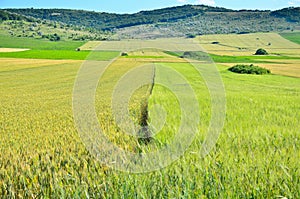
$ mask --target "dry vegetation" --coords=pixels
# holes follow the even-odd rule
[[[99,41],[90,41],[86,43],[80,47],[79,46],[80,50],[92,50],[96,48],[96,47],[100,45],[101,42]]]
[[[1,68],[0,67],[1,72],[14,70],[23,69],[21,70],[39,67],[56,66],[60,66],[66,64],[74,64],[79,65],[83,62],[79,60],[57,60],[37,59],[29,59],[11,58],[0,58]]]
[[[262,48],[266,49],[270,54],[281,55],[300,56],[300,45],[297,44],[285,39],[276,33],[255,33],[253,34],[240,34],[218,35],[205,35],[197,37],[197,39],[202,47],[209,53],[214,54],[221,55],[238,56],[253,55],[257,49]],[[212,43],[215,42],[215,44]]]
[[[15,48],[0,48],[0,52],[17,52],[26,51],[30,49]]]

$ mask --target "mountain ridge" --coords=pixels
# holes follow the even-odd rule
[[[187,5],[170,7],[151,10],[144,10],[131,14],[121,14],[69,9],[41,9],[25,8],[19,9],[15,8],[7,9],[1,9],[0,11],[31,18],[42,20],[47,20],[100,31],[104,31],[120,33],[121,37],[131,38],[135,38],[141,29],[146,35],[155,29],[163,27],[172,30],[171,36],[183,36],[183,33],[193,35],[210,34],[233,33],[262,32],[292,30],[300,30],[300,7],[289,7],[274,11],[268,10],[248,10],[246,9],[236,10],[219,7],[214,7],[203,5],[193,5],[189,4]],[[140,29],[138,32],[132,29]],[[190,24],[189,28],[186,24]],[[124,29],[126,33],[124,34]],[[0,19],[1,21],[1,12]]]

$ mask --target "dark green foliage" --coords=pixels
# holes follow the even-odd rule
[[[198,9],[199,6],[184,5],[184,6],[173,7],[148,11],[143,11],[133,14],[115,14],[99,12],[87,11],[80,10],[58,9],[8,9],[9,11],[22,14],[33,17],[37,18],[63,22],[63,23],[95,28],[99,30],[111,30],[115,28],[121,28],[144,24],[151,24],[161,22],[173,22],[182,19],[202,14],[204,9]],[[207,8],[212,11],[230,11],[223,8],[210,8],[207,6],[200,6]]]
[[[55,33],[54,34],[44,35],[43,34],[42,38],[46,38],[50,40],[51,41],[59,41],[60,40],[60,36]]]
[[[203,5],[194,6],[196,5],[185,5],[183,6],[172,7],[148,11],[143,11],[133,14],[116,14],[100,12],[86,11],[81,10],[59,9],[8,9],[9,11],[22,14],[33,17],[43,19],[62,22],[67,24],[71,24],[79,26],[92,27],[99,30],[112,30],[115,28],[121,28],[144,24],[151,24],[163,22],[174,22],[183,19],[199,15],[201,15],[205,12],[228,12],[233,10],[222,8],[205,6]]]
[[[242,31],[238,33],[236,34],[249,34],[251,32],[247,31]]]
[[[198,60],[207,60],[211,58],[204,52],[198,51],[187,51],[185,52],[179,57],[184,58]]]
[[[284,18],[288,21],[293,22],[300,22],[300,7],[295,7],[297,8],[291,7],[290,8],[286,8],[279,10],[271,12],[271,16],[279,17],[280,18]]]
[[[152,134],[149,128],[147,127],[148,123],[148,102],[147,98],[146,98],[142,100],[140,110],[141,108],[141,112],[139,120],[139,124],[141,127],[141,128],[138,133],[138,140],[140,144],[142,143],[147,144],[153,139],[152,136]]]
[[[23,16],[18,14],[8,12],[4,10],[0,10],[0,21],[11,20],[19,20],[32,21],[34,20],[28,17]]]
[[[188,34],[185,36],[188,38],[195,38],[197,36],[194,34],[190,34],[192,33]]]
[[[268,52],[264,49],[261,48],[257,50],[255,54],[256,55],[268,55]]]
[[[249,10],[232,10],[223,8],[200,5],[185,5],[180,6],[140,12],[132,14],[118,14],[80,10],[60,9],[6,9],[7,11],[20,14],[39,19],[48,20],[63,23],[67,26],[75,27],[79,30],[82,28],[87,29],[113,32],[121,28],[126,28],[139,25],[152,25],[157,28],[163,28],[167,27],[175,32],[180,34],[175,36],[184,36],[191,37],[203,34],[226,34],[230,33],[245,34],[255,32],[281,31],[290,29],[297,25],[299,14],[299,8],[289,8],[273,12],[269,11]],[[83,40],[83,38],[74,38],[77,40]],[[129,35],[130,39],[135,35]],[[151,26],[149,31],[153,31]]]
[[[270,70],[257,66],[252,65],[254,64],[249,65],[245,65],[241,64],[242,65],[236,65],[228,69],[229,71],[242,74],[258,74],[256,75],[270,74],[271,72]]]

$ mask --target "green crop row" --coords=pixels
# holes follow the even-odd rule
[[[18,58],[39,59],[52,59],[56,60],[62,59],[79,60],[83,60],[87,59],[91,60],[109,60],[119,55],[119,52],[115,51],[96,51],[91,53],[91,51],[78,51],[72,50],[74,51],[68,50],[27,50],[29,51],[13,52],[4,52],[0,53],[0,57],[5,58]]]
[[[82,46],[85,42],[81,41],[51,41],[44,39],[25,38],[19,37],[13,37],[5,35],[0,35],[0,48],[25,48],[37,50],[73,50],[75,51],[78,47]]]
[[[295,43],[300,44],[300,32],[296,32],[292,33],[281,33],[280,35],[286,39],[287,39]]]

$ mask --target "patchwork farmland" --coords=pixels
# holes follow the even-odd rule
[[[278,33],[220,34],[201,35],[194,38],[179,37],[150,39],[133,39],[80,41],[64,38],[58,41],[50,41],[44,38],[16,37],[0,33],[0,195],[5,198],[285,198],[300,198],[300,171],[299,167],[300,151],[300,102],[300,33],[295,31]],[[137,154],[139,158],[111,153],[101,154],[96,152],[107,149],[98,137],[101,133],[84,131],[95,125],[102,129],[103,137],[118,148],[131,154]],[[160,157],[162,161],[152,162],[134,171],[134,166],[140,164],[141,157],[158,153],[174,143],[174,139],[176,146],[175,155],[165,153]],[[233,73],[227,69],[237,64],[262,67],[270,70],[271,74],[261,75]],[[210,132],[221,127],[221,133],[210,140]],[[264,48],[269,55],[254,55],[258,48]],[[89,31],[72,30],[68,33],[90,35]],[[96,119],[81,121],[79,116],[89,118]],[[41,26],[46,31],[48,27],[51,34],[55,31],[49,27]],[[195,119],[196,123],[189,120],[181,121],[187,118]],[[212,123],[213,118],[219,123]],[[210,153],[205,156],[205,149]],[[137,86],[133,82],[141,82]],[[185,133],[177,135],[181,130]],[[181,149],[187,145],[186,151]],[[218,119],[224,114],[223,120]]]

